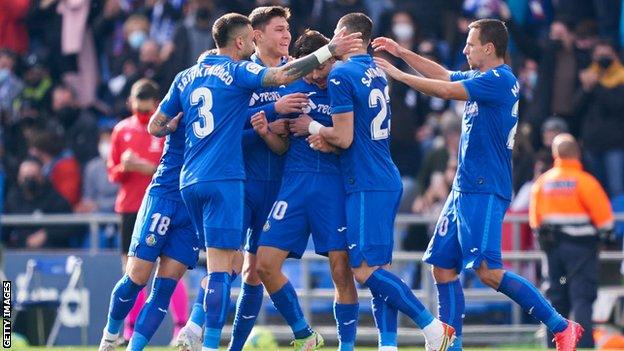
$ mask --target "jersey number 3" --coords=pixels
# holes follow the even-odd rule
[[[193,123],[193,131],[196,137],[201,139],[212,133],[214,129],[214,117],[211,111],[213,104],[213,100],[211,90],[205,87],[201,87],[194,90],[191,94],[190,99],[191,105],[196,105],[201,104],[198,109],[199,120]]]
[[[382,125],[388,114],[388,103],[389,101],[388,86],[386,86],[383,93],[380,89],[372,89],[369,95],[369,108],[376,108],[377,106],[381,106],[381,109],[373,119],[370,126],[371,130],[371,138],[374,140],[381,140],[389,138],[390,122],[389,120],[387,128],[382,128]]]

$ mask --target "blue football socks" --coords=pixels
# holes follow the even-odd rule
[[[205,322],[204,337],[203,346],[212,349],[218,349],[220,342],[222,329],[225,323],[230,304],[230,297],[231,277],[229,273],[223,272],[212,272],[208,274],[208,281],[204,300]]]
[[[301,339],[310,336],[313,332],[306,320],[304,316],[297,297],[295,289],[288,281],[281,289],[270,295],[272,301],[277,310],[279,311],[293,331],[295,339]]]
[[[264,289],[263,285],[250,285],[243,282],[240,294],[237,301],[236,312],[233,325],[232,338],[229,347],[229,351],[241,351],[254,325],[261,308],[263,297],[263,293]]]
[[[373,315],[379,334],[379,338],[378,343],[380,347],[385,346],[397,347],[398,310],[394,307],[386,303],[381,295],[373,295],[372,302]]]
[[[145,285],[137,285],[125,274],[116,284],[111,294],[111,298],[109,308],[107,325],[106,326],[107,331],[112,334],[118,334],[125,318],[133,307],[138,294]]]
[[[568,325],[567,320],[560,315],[536,288],[532,284],[522,277],[512,272],[505,272],[499,287],[498,291],[508,296],[522,307],[523,310],[546,325],[551,332],[556,333],[560,332],[566,329]]]
[[[378,295],[384,299],[388,304],[393,306],[408,316],[422,329],[429,325],[435,318],[422,304],[414,295],[409,287],[399,278],[393,274],[381,268],[374,271],[365,283],[374,295]]]
[[[359,303],[351,304],[342,304],[335,302],[334,305],[334,316],[336,321],[339,344],[338,351],[353,351],[354,349],[357,326],[358,322],[359,308]]]

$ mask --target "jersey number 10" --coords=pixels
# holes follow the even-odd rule
[[[214,117],[211,111],[213,104],[213,100],[211,90],[205,87],[201,87],[196,89],[191,93],[190,100],[191,105],[195,106],[201,103],[198,109],[199,120],[193,123],[193,131],[196,137],[200,139],[205,137],[212,133],[214,129]]]
[[[381,105],[381,109],[373,119],[370,126],[371,132],[371,138],[374,140],[381,140],[389,138],[390,126],[390,121],[388,121],[388,125],[386,128],[382,128],[382,124],[388,115],[388,109],[389,97],[388,86],[386,86],[383,93],[380,89],[372,89],[369,95],[369,108],[375,108]]]

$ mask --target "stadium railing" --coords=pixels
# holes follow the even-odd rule
[[[536,324],[522,324],[522,312],[518,305],[512,303],[511,324],[485,325],[468,325],[464,327],[464,339],[466,343],[510,343],[535,341],[535,333],[541,328]],[[0,215],[0,222],[2,226],[87,224],[90,228],[91,244],[87,251],[92,255],[96,255],[101,250],[98,246],[98,229],[101,224],[119,223],[120,217],[115,214],[36,214],[32,215]],[[308,250],[301,259],[302,286],[298,289],[301,305],[308,320],[312,320],[312,299],[334,299],[334,289],[319,289],[311,287],[311,263],[327,259]],[[527,216],[522,214],[506,215],[504,222],[512,224],[512,250],[503,252],[503,261],[512,262],[513,269],[517,270],[523,262],[538,262],[544,267],[546,263],[546,256],[541,250],[520,251],[521,233],[520,226],[528,221]],[[393,265],[398,266],[407,263],[420,263],[424,252],[414,252],[400,251],[399,236],[406,227],[412,224],[434,224],[438,217],[407,214],[398,214],[395,223],[395,242],[397,246],[393,258]],[[432,312],[437,310],[437,299],[434,282],[428,269],[421,269],[421,288],[413,291]],[[509,301],[507,297],[491,289],[467,288],[464,292],[467,301]],[[399,341],[403,343],[414,343],[423,341],[421,333],[414,333],[410,323],[401,323],[399,330]],[[358,330],[358,340],[374,342],[377,337],[375,328],[362,326]],[[605,251],[600,253],[600,261],[624,261],[624,253],[620,251]],[[271,326],[271,329],[279,340],[289,340],[291,332],[286,326]],[[336,335],[335,325],[317,328],[322,333],[335,339]],[[370,298],[369,290],[359,289],[359,297]],[[617,213],[615,217],[617,221],[624,222],[624,213]],[[233,289],[233,295],[238,295],[238,289]]]

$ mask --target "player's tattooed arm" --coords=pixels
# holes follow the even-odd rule
[[[345,34],[346,29],[344,26],[340,31],[335,34],[330,43],[322,47],[311,54],[289,62],[282,66],[269,68],[263,77],[262,86],[277,86],[287,84],[304,76],[332,57],[339,56],[359,50],[362,45],[361,33],[358,32],[349,34]]]
[[[179,113],[176,117],[172,119],[167,116],[160,111],[156,111],[152,116],[148,124],[148,132],[152,135],[158,137],[163,137],[175,131],[177,128],[180,119],[184,113]]]
[[[374,59],[377,66],[381,68],[387,74],[394,79],[402,82],[414,89],[427,95],[449,100],[456,100],[467,101],[469,97],[464,85],[460,82],[452,82],[420,77],[403,72],[384,59],[376,57]]]

